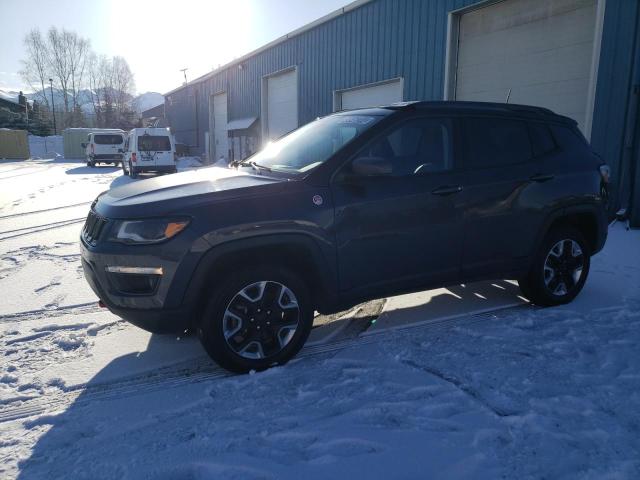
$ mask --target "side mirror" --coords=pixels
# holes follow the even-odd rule
[[[362,176],[380,176],[392,174],[393,169],[391,162],[382,157],[359,157],[354,160],[352,164],[352,171],[355,175]]]

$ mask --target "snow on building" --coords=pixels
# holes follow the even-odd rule
[[[613,167],[613,210],[634,205],[633,223],[640,226],[640,162],[637,136],[640,87],[639,23],[640,3],[635,0],[449,0],[427,2],[420,0],[358,0],[215,70],[165,94],[165,116],[178,142],[189,145],[192,152],[212,159],[241,159],[261,144],[333,111],[412,100],[468,100],[508,102],[543,106],[575,119],[597,152]],[[236,133],[234,125],[242,127],[251,122],[251,127]]]

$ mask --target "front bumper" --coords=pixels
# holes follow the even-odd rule
[[[82,266],[86,280],[94,292],[110,311],[137,326],[155,333],[179,333],[191,327],[192,310],[181,302],[184,293],[181,282],[173,283],[179,262],[162,255],[162,246],[158,252],[151,252],[147,246],[144,254],[135,246],[133,251],[125,246],[103,244],[100,248],[88,247],[81,239],[80,244]],[[143,294],[125,293],[119,290],[119,285],[112,273],[107,272],[106,266],[123,265],[141,267],[161,267],[163,273],[151,289]]]

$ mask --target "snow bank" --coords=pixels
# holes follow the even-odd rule
[[[54,158],[58,158],[63,156],[63,138],[61,135],[42,137],[32,135],[28,135],[31,158],[35,159]]]
[[[196,168],[204,166],[200,157],[190,156],[183,157],[179,157],[177,161],[177,165],[178,169]]]

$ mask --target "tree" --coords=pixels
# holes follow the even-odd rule
[[[135,113],[131,107],[132,94],[134,90],[134,78],[129,66],[124,58],[116,56],[112,58],[94,55],[90,57],[88,74],[91,99],[96,117],[97,126],[108,128],[132,128],[131,125],[135,123]]]
[[[58,98],[62,97],[62,105],[55,101],[56,118],[59,127],[80,126],[88,125],[85,115],[81,107],[85,102],[81,96],[88,91],[88,98],[93,106],[97,126],[105,127],[128,126],[135,122],[135,114],[131,107],[131,101],[135,87],[133,74],[126,60],[122,57],[116,56],[109,58],[103,55],[97,55],[91,50],[90,41],[69,30],[51,27],[44,37],[37,28],[26,35],[24,41],[26,52],[21,73],[25,81],[35,91],[42,110],[50,111],[49,78],[53,78]]]
[[[23,79],[36,94],[38,101],[48,109],[50,108],[49,101],[46,95],[46,85],[51,75],[48,45],[38,29],[33,29],[25,36],[24,41],[27,56],[25,60],[22,60],[23,68],[20,72]]]

